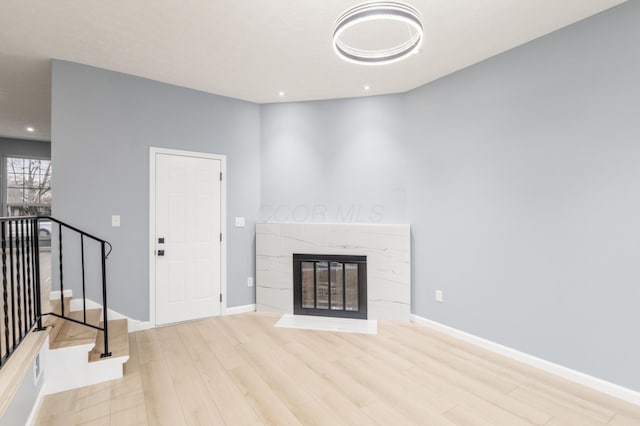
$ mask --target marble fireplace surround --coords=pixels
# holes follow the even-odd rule
[[[391,320],[410,321],[410,226],[405,224],[322,224],[300,223],[258,223],[256,227],[256,310],[260,312],[274,312],[293,315],[293,253],[315,254],[362,255],[367,256],[367,306],[369,320]]]

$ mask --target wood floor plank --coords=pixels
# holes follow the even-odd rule
[[[254,372],[250,366],[239,366],[229,372],[241,389],[245,397],[260,416],[267,424],[280,425],[301,425],[300,421],[296,417],[276,395],[264,381]]]
[[[216,357],[206,353],[196,355],[194,362],[205,383],[210,396],[216,405],[226,425],[254,425],[259,423],[259,417],[253,407],[246,399],[231,375],[220,363]]]
[[[130,357],[123,378],[109,383],[47,396],[36,421],[37,425],[105,424],[118,425],[260,425],[264,424],[321,425],[542,425],[619,426],[640,425],[640,407],[611,397],[414,324],[379,322],[379,335],[362,335],[275,328],[274,324],[279,317],[271,314],[249,313],[226,317],[213,318],[129,334]]]

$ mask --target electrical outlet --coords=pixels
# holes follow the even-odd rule
[[[437,302],[442,303],[443,301],[443,292],[440,290],[436,290],[435,293],[435,298]]]
[[[238,227],[245,227],[245,218],[243,217],[235,217],[235,226]]]
[[[112,227],[120,227],[120,215],[112,215]]]
[[[248,277],[247,282],[248,287],[253,287],[254,283],[253,281],[253,277]]]

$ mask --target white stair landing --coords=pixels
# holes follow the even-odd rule
[[[367,334],[377,334],[377,320],[369,320],[329,317],[284,314],[275,325],[277,327],[313,330]]]

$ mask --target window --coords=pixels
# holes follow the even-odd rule
[[[5,166],[6,185],[5,198],[5,215],[10,216],[51,215],[51,160],[13,157],[6,157]]]

